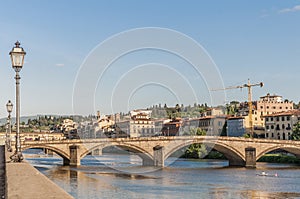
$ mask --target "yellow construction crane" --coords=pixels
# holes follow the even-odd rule
[[[251,84],[249,79],[248,78],[248,82],[249,83],[238,86],[233,86],[221,89],[214,89],[211,91],[226,90],[231,89],[235,89],[240,88],[240,89],[244,88],[248,88],[248,103],[249,111],[248,115],[249,119],[250,133],[252,137],[253,131],[253,126],[252,109],[252,87],[254,86],[258,86],[263,87],[263,82],[258,83],[254,84]]]

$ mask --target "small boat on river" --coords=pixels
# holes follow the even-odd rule
[[[269,174],[263,171],[264,172],[262,172],[258,174],[255,175],[260,176],[274,177],[278,177],[278,174],[277,173],[273,174]]]

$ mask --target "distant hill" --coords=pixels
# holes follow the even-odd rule
[[[28,120],[31,119],[29,120],[38,119],[40,117],[49,116],[47,117],[52,116],[57,118],[60,117],[69,117],[72,115],[38,115],[34,116],[21,116],[20,119],[20,123],[25,122],[27,125]],[[6,122],[7,118],[1,118],[0,121],[0,126],[2,126],[2,125],[6,124]],[[12,123],[15,123],[16,120],[15,117],[12,117]],[[84,117],[82,116],[77,116],[80,117]]]
[[[24,116],[20,117],[20,122],[21,124],[24,120],[25,123],[27,123],[28,119],[35,119],[41,116],[42,115],[39,115],[35,116]],[[1,118],[0,121],[0,126],[5,125],[7,120],[7,118]],[[12,117],[12,123],[15,123],[15,119],[16,121],[15,117]]]

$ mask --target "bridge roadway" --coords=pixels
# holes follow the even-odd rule
[[[258,159],[265,154],[279,148],[296,155],[296,157],[300,158],[300,141],[282,140],[254,139],[250,138],[232,137],[200,136],[177,136],[175,137],[151,137],[129,138],[109,138],[65,140],[61,141],[26,141],[22,142],[22,150],[33,148],[42,148],[51,150],[63,158],[63,165],[80,165],[80,160],[85,156],[95,150],[101,150],[106,147],[111,146],[117,146],[126,150],[134,152],[141,157],[145,166],[155,166],[164,167],[164,161],[173,153],[179,149],[197,143],[205,144],[210,149],[214,149],[222,153],[229,161],[229,166],[236,166],[255,167]]]

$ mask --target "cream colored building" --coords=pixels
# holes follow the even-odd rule
[[[155,126],[154,122],[151,118],[151,115],[152,111],[148,110],[135,110],[130,112],[131,117],[130,124],[130,137],[146,137],[153,136],[155,132]]]
[[[284,111],[284,112],[270,114],[265,116],[265,138],[270,139],[272,139],[289,140],[292,133],[293,125],[299,121],[300,121],[300,110],[292,110],[288,111]]]
[[[265,137],[265,118],[264,116],[280,112],[293,110],[293,102],[291,102],[287,100],[282,100],[282,96],[276,95],[270,95],[269,93],[265,96],[260,97],[260,100],[256,101],[253,102],[252,118],[253,128],[253,132],[254,136],[261,137],[261,138]],[[248,116],[248,107],[247,103],[245,103],[244,107],[247,107],[246,109],[242,109],[241,111],[241,115],[243,115],[245,120],[245,127],[248,134],[250,131],[250,121]],[[242,104],[241,107],[243,107],[244,106]]]
[[[198,125],[202,130],[206,131],[206,135],[213,136],[217,136],[221,135],[222,131],[224,125],[226,120],[226,116],[224,115],[210,115],[212,116],[208,116],[200,118],[199,119],[199,125]]]
[[[262,96],[258,102],[257,100],[255,107],[257,108],[254,110],[253,119],[253,125],[256,126],[264,126],[265,124],[264,118],[263,116],[276,113],[279,112],[293,110],[293,102],[287,101],[283,101],[282,96],[277,95],[273,95],[267,94],[266,96]]]
[[[78,128],[76,127],[78,126],[77,123],[70,119],[64,119],[61,125],[61,129],[62,131],[66,131],[67,132]]]
[[[95,131],[99,131],[104,132],[112,131],[114,123],[116,123],[110,118],[112,117],[103,116],[101,117],[99,117],[97,121],[97,125],[95,129]]]

